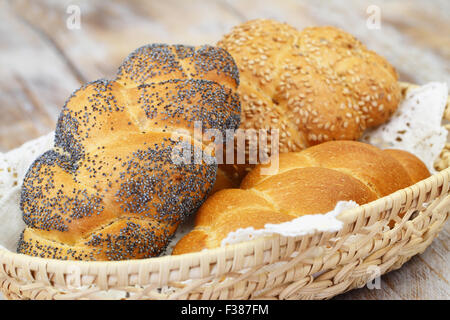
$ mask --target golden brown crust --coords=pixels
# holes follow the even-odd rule
[[[23,217],[27,227],[20,242],[18,252],[48,258],[94,260],[115,260],[145,258],[157,255],[162,251],[181,220],[198,209],[215,183],[217,165],[211,161],[214,156],[201,139],[194,140],[195,121],[200,122],[204,129],[216,129],[224,134],[226,129],[235,129],[239,124],[240,111],[239,100],[235,92],[238,82],[237,69],[230,55],[222,49],[208,46],[199,47],[152,45],[140,48],[130,55],[119,69],[116,80],[100,80],[86,84],[72,94],[61,111],[56,130],[55,147],[42,155],[31,166],[24,180],[21,199]],[[199,163],[191,153],[190,164],[176,162],[180,141],[185,141],[188,148],[195,146],[202,157]]]
[[[430,172],[422,161],[414,155],[408,152],[402,150],[392,149],[388,149],[383,151],[388,154],[395,159],[404,166],[405,170],[413,181],[416,182],[426,179],[430,176]]]
[[[177,254],[200,251],[206,248],[212,248],[220,246],[221,240],[225,238],[229,232],[233,231],[239,228],[253,227],[257,229],[263,228],[266,223],[278,223],[291,220],[296,217],[288,213],[279,211],[268,201],[257,192],[253,190],[229,189],[225,189],[212,194],[196,214],[195,229],[183,237],[177,244],[172,253]]]
[[[225,189],[214,194],[201,206],[197,214],[194,231],[186,235],[175,247],[174,254],[181,254],[220,246],[221,242],[230,232],[241,228],[252,227],[256,229],[263,228],[266,223],[279,223],[291,220],[296,217],[308,214],[326,213],[332,210],[338,201],[352,200],[361,205],[411,185],[431,175],[420,160],[409,152],[393,150],[381,150],[364,143],[352,141],[332,141],[311,147],[300,152],[280,154],[278,174],[264,176],[261,171],[263,165],[258,165],[244,179],[240,189]]]
[[[358,140],[366,128],[379,125],[387,120],[396,109],[400,98],[400,91],[395,70],[384,58],[369,50],[350,34],[334,27],[312,27],[299,31],[289,25],[271,20],[259,19],[246,22],[235,27],[217,43],[234,57],[240,73],[240,85],[238,90],[242,103],[241,129],[280,129],[280,153],[298,151],[307,147],[330,140]]]
[[[200,251],[208,247],[206,241],[208,237],[207,233],[202,230],[193,230],[188,234],[181,239],[177,244],[177,245],[172,252],[173,255]]]
[[[411,179],[406,169],[393,157],[388,153],[368,144],[352,141],[337,141],[333,143],[325,143],[325,145],[316,145],[298,153],[288,153],[280,155],[280,162],[279,173],[287,171],[293,168],[306,167],[324,167],[345,173],[349,173],[360,180],[370,188],[374,190],[378,197],[382,197],[413,184]],[[271,178],[266,175],[261,175],[261,169],[266,166],[262,165],[256,168],[244,178],[240,187],[247,188],[253,187],[262,181]],[[388,171],[393,180],[385,180],[385,175]],[[409,153],[405,152],[405,160],[414,157]],[[420,180],[414,180],[416,182]]]

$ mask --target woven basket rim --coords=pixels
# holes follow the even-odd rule
[[[188,266],[190,270],[200,267],[205,261],[209,263],[221,263],[220,261],[227,258],[235,259],[238,254],[241,258],[251,255],[262,248],[266,250],[270,250],[274,241],[287,241],[287,238],[293,238],[297,240],[307,237],[325,238],[330,239],[338,235],[349,226],[357,222],[358,218],[366,212],[383,212],[392,209],[394,205],[399,205],[399,199],[409,199],[423,189],[429,190],[436,185],[448,185],[450,177],[450,168],[447,168],[413,185],[371,202],[343,212],[337,218],[345,223],[341,231],[333,232],[319,231],[302,236],[288,237],[275,234],[221,247],[196,252],[177,255],[169,255],[144,259],[136,259],[117,261],[87,261],[63,260],[34,257],[10,251],[0,246],[0,264],[5,261],[17,267],[23,266],[30,270],[62,271],[74,266],[80,267],[82,273],[94,272],[98,274],[100,269],[106,275],[125,273],[141,270],[144,264],[146,270],[158,271],[167,268],[178,270],[183,266]],[[419,86],[403,82],[399,82],[401,89],[406,91]],[[262,261],[251,257],[245,268],[251,268]],[[177,282],[194,278],[191,273],[187,272],[177,278]],[[450,120],[450,112],[444,112],[444,119]],[[360,226],[349,227],[350,232],[355,232]],[[448,197],[442,205],[450,205],[450,197]],[[201,270],[196,278],[202,278],[203,271]],[[159,279],[160,283],[164,285],[167,279]],[[446,102],[449,107],[450,97]],[[375,222],[370,220],[367,225]],[[388,214],[383,219],[389,219]]]

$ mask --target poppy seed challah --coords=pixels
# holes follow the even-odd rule
[[[195,211],[205,199],[215,182],[217,164],[209,162],[214,155],[206,151],[204,142],[192,139],[195,121],[200,121],[204,129],[213,128],[221,132],[239,127],[240,103],[235,91],[238,85],[238,72],[233,60],[225,50],[211,46],[193,47],[186,46],[151,45],[140,48],[130,55],[120,67],[115,80],[99,80],[84,85],[71,96],[62,109],[57,125],[54,148],[41,155],[31,166],[24,180],[21,197],[21,207],[26,227],[20,240],[17,252],[45,258],[88,260],[115,260],[144,258],[159,255],[183,218]],[[203,155],[201,163],[184,164],[172,161],[173,152],[183,138],[183,134],[173,135],[179,129],[184,129],[189,149],[194,148]]]

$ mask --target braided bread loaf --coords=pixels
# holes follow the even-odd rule
[[[146,258],[157,255],[162,251],[181,220],[198,209],[215,182],[217,166],[211,159],[214,155],[206,150],[204,141],[191,139],[194,134],[194,121],[200,121],[204,129],[214,128],[223,132],[227,129],[234,129],[239,125],[240,105],[235,91],[238,85],[238,71],[231,56],[223,49],[207,46],[202,47],[151,45],[139,48],[128,57],[120,67],[115,80],[99,80],[84,85],[71,96],[63,107],[57,124],[54,148],[40,156],[31,166],[24,180],[21,198],[23,218],[27,226],[22,235],[18,249],[19,253],[48,258],[86,260],[114,260]],[[188,150],[196,149],[191,154],[201,153],[201,162],[188,164],[173,161],[174,151],[182,141],[188,141]],[[182,128],[185,133],[173,134]]]
[[[300,152],[280,154],[279,171],[274,175],[261,175],[261,169],[265,166],[259,165],[242,180],[241,189],[226,189],[219,191],[208,198],[196,215],[195,228],[178,242],[172,254],[179,254],[198,251],[207,248],[219,247],[223,239],[232,231],[242,228],[253,227],[260,230],[268,223],[282,223],[303,215],[329,212],[334,209],[338,201],[352,200],[361,205],[390,194],[431,176],[426,167],[418,158],[408,152],[397,150],[382,150],[367,144],[351,141],[333,141],[311,147]]]
[[[280,134],[279,149],[281,153],[303,150],[307,147],[330,140],[356,140],[360,138],[365,129],[385,122],[397,108],[401,95],[395,70],[384,58],[369,50],[350,34],[333,27],[312,27],[299,31],[287,24],[269,20],[258,19],[236,26],[216,44],[228,51],[235,60],[240,72],[240,85],[238,91],[242,105],[241,129],[279,129]],[[233,165],[234,171],[228,165],[218,166],[229,180],[228,186],[237,186],[251,165]]]

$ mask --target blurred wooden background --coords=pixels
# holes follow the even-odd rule
[[[383,0],[358,0],[336,1],[314,0],[255,1],[245,0],[196,0],[132,1],[22,0],[0,0],[0,152],[9,150],[23,143],[53,130],[60,109],[69,95],[83,83],[100,78],[111,78],[122,60],[137,47],[149,43],[215,44],[233,26],[250,19],[266,17],[286,22],[300,29],[312,25],[335,25],[353,34],[370,48],[385,56],[397,69],[402,80],[421,84],[432,81],[443,81],[450,85],[450,2],[446,0],[421,1]],[[450,229],[448,225],[425,253],[415,257],[401,269],[382,277],[380,290],[358,289],[338,297],[340,299],[450,299],[449,272],[449,241]],[[367,28],[367,21],[374,15],[375,10],[380,10],[380,29]],[[76,15],[79,9],[79,21]]]

